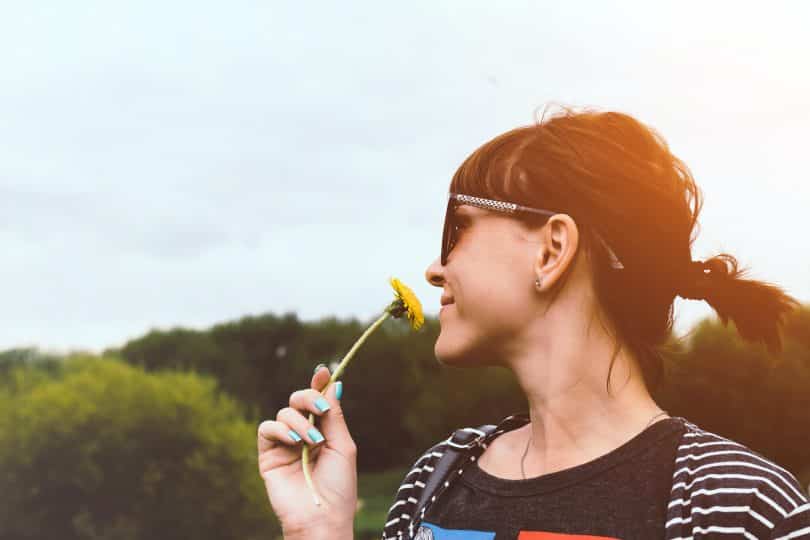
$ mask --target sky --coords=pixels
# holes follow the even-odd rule
[[[803,302],[810,302],[810,256],[805,235],[810,229],[810,186],[806,166],[810,104],[810,38],[805,30],[810,4],[797,1],[747,7],[739,2],[354,2],[44,1],[5,4],[0,25],[0,297],[0,349],[30,345],[52,350],[116,347],[153,329],[200,328],[254,314],[296,312],[303,321],[329,316],[375,319],[392,298],[387,278],[394,275],[413,288],[429,315],[437,315],[441,291],[425,282],[424,269],[438,256],[447,188],[453,172],[471,151],[497,134],[533,122],[535,111],[551,102],[627,112],[661,132],[674,152],[689,165],[705,198],[692,259],[704,259],[725,250],[737,257],[752,277],[776,283]],[[682,334],[713,311],[707,303],[676,299],[676,331]]]

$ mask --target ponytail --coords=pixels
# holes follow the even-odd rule
[[[771,353],[781,352],[782,347],[780,329],[784,325],[786,315],[800,306],[798,301],[773,284],[742,278],[749,269],[740,269],[736,257],[723,253],[704,261],[691,261],[677,295],[689,299],[704,300],[709,303],[718,315],[723,325],[727,325],[729,319],[733,321],[740,336],[749,342],[765,344]]]

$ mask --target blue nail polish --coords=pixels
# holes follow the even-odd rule
[[[342,381],[338,381],[334,384],[336,384],[335,393],[336,399],[340,400],[342,396],[343,390],[343,385]]]
[[[293,430],[289,430],[288,433],[291,438],[296,442],[299,442],[303,439]]]
[[[307,433],[310,438],[313,442],[317,444],[324,440],[324,438],[320,432],[315,428],[310,428]]]
[[[315,402],[315,406],[322,412],[329,411],[330,407],[328,403],[323,397],[319,397]]]
[[[320,364],[316,365],[313,371],[313,374],[317,373],[320,368],[322,367],[326,367],[326,364],[322,363],[318,363]]]

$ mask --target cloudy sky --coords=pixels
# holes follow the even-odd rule
[[[500,2],[203,2],[65,2],[4,2],[0,31],[0,289],[0,347],[95,348],[118,345],[153,328],[201,327],[255,313],[296,311],[305,321],[328,315],[371,319],[390,301],[387,277],[394,274],[413,287],[431,314],[436,315],[441,292],[424,282],[424,269],[438,254],[447,185],[454,170],[470,151],[498,133],[532,121],[534,110],[552,101],[629,112],[662,132],[674,150],[691,168],[706,197],[693,257],[697,260],[727,250],[751,268],[751,276],[777,283],[804,302],[810,302],[808,128],[810,124],[809,3],[773,2],[748,9],[735,2]],[[678,332],[711,313],[706,303],[677,299]]]

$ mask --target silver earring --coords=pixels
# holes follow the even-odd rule
[[[535,282],[535,286],[538,288],[540,288],[542,285],[542,278],[537,278]]]

